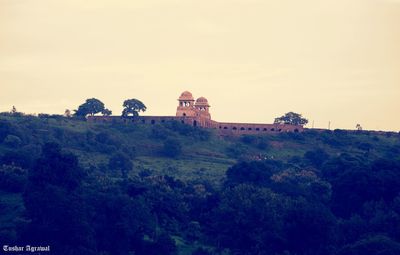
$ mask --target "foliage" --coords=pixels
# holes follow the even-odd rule
[[[20,138],[18,136],[12,135],[7,135],[7,137],[5,138],[3,142],[8,146],[13,148],[17,148],[21,146],[22,142]]]
[[[125,155],[121,153],[117,153],[110,158],[109,163],[108,165],[110,169],[115,170],[119,170],[124,177],[127,177],[129,171],[132,170],[133,165],[130,159]]]
[[[123,106],[124,108],[122,114],[123,117],[126,117],[130,115],[135,116],[139,116],[140,111],[145,112],[147,108],[146,107],[140,100],[136,99],[128,99],[124,101]]]
[[[104,111],[105,109],[104,103],[100,101],[101,100],[94,98],[90,98],[92,99],[87,99],[86,102],[78,107],[78,110],[75,110],[75,115],[84,117],[88,115],[90,115],[92,116],[98,113],[100,113]]]
[[[293,112],[289,112],[284,115],[280,117],[276,118],[275,117],[274,123],[279,124],[298,125],[306,125],[308,122],[308,120],[302,117],[302,115],[298,113]]]
[[[182,151],[182,146],[179,140],[173,139],[169,139],[164,142],[163,150],[162,151],[163,155],[168,156],[166,157],[176,158],[181,155]]]
[[[168,122],[158,125],[141,125],[85,122],[75,118],[44,117],[25,116],[0,116],[0,243],[50,244],[55,254],[214,254],[218,255],[243,254],[309,255],[398,254],[400,238],[400,141],[397,134],[339,131],[320,132],[313,130],[293,135],[284,134],[278,135],[234,137],[217,137],[209,131],[174,122]],[[9,136],[17,136],[21,141],[19,146],[11,146],[3,141]],[[267,149],[259,145],[262,141],[268,144]]]
[[[27,172],[26,170],[16,166],[12,166],[4,165],[0,167],[0,189],[4,191],[11,192],[23,192],[27,181]]]
[[[106,109],[102,110],[102,112],[101,112],[103,116],[108,116],[112,115],[112,111],[108,109],[104,108]]]

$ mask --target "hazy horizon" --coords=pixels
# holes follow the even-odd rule
[[[365,129],[400,131],[399,111],[400,103],[400,0],[330,0],[326,1],[308,0],[303,1],[287,0],[274,1],[262,0],[209,0],[199,1],[159,0],[139,1],[117,0],[113,1],[99,0],[0,0],[0,111],[9,111],[14,104],[20,112],[61,114],[67,109],[75,109],[88,98],[97,97],[115,114],[122,112],[122,102],[129,98],[139,98],[149,109],[144,115],[174,115],[180,93],[188,89],[196,97],[204,96],[210,101],[212,118],[217,121],[271,123],[275,118],[289,111],[299,112],[317,127],[327,128],[330,120],[332,128],[355,129],[357,122]]]

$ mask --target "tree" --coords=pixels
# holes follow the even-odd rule
[[[357,123],[356,128],[358,131],[362,131],[363,129],[361,125],[359,123],[358,125]]]
[[[384,235],[376,235],[372,236],[369,236],[354,243],[346,246],[337,254],[342,255],[373,255],[377,254],[388,255],[394,255],[400,253],[400,243],[399,243]]]
[[[163,154],[168,157],[175,158],[179,156],[182,152],[182,147],[181,143],[177,140],[173,139],[169,139],[164,142],[163,150]]]
[[[320,148],[310,151],[308,151],[304,154],[304,158],[310,162],[313,166],[318,167],[318,168],[322,166],[323,163],[329,159],[329,154],[324,150]]]
[[[246,184],[242,184],[235,187],[226,189],[221,195],[219,206],[212,212],[210,231],[212,230],[213,240],[222,247],[231,249],[234,254],[281,254],[285,246],[285,241],[283,238],[283,231],[286,200],[283,196],[275,193],[268,189]]]
[[[70,110],[68,109],[66,109],[64,113],[64,116],[68,118],[70,118],[72,115]]]
[[[79,186],[84,176],[84,171],[80,168],[78,158],[74,155],[70,153],[62,153],[60,145],[56,143],[48,143],[43,146],[42,151],[42,155],[36,162],[32,170],[29,177],[30,181],[33,185],[41,186],[49,184],[59,186],[64,188],[68,190],[72,190]]]
[[[33,169],[29,171],[28,184],[23,196],[26,212],[27,222],[22,231],[20,243],[45,243],[51,246],[52,253],[61,255],[70,254],[96,254],[93,252],[95,243],[92,235],[91,226],[88,221],[89,217],[88,210],[79,189],[83,176],[83,172],[79,165],[78,158],[71,154],[62,153],[60,145],[49,143],[44,145],[41,156],[37,161]]]
[[[120,170],[123,176],[126,177],[127,177],[128,172],[132,169],[133,165],[130,159],[125,155],[121,153],[118,153],[116,154],[110,158],[109,163],[109,168],[116,170]]]
[[[22,143],[21,139],[17,136],[13,135],[7,135],[7,137],[5,138],[3,142],[8,146],[12,148],[16,148],[20,147]]]
[[[95,98],[90,98],[92,99],[87,99],[85,103],[79,106],[78,110],[75,110],[75,115],[78,116],[87,117],[85,116],[90,115],[92,116],[105,110],[105,108],[104,103],[99,100]]]
[[[108,116],[112,115],[112,111],[106,108],[106,110],[105,108],[102,112],[103,116]]]
[[[292,112],[288,112],[283,116],[276,118],[275,119],[274,123],[276,124],[280,124],[297,125],[306,125],[308,122],[309,121],[301,116],[303,115],[296,113]]]
[[[231,186],[240,184],[245,183],[250,183],[254,185],[264,185],[268,184],[271,180],[271,176],[277,171],[276,167],[269,162],[259,161],[253,161],[251,162],[241,162],[234,165],[227,170],[226,175],[226,185]]]
[[[125,117],[130,116],[128,115],[132,114],[132,116],[139,116],[139,113],[140,111],[145,112],[147,108],[146,107],[140,100],[134,99],[127,99],[129,100],[125,100],[123,104],[124,110],[123,108],[122,116]]]

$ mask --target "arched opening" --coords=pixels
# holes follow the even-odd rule
[[[184,124],[186,123],[182,120],[181,123]]]
[[[186,117],[187,116],[186,113],[183,113],[183,116]]]
[[[222,126],[219,126],[219,129],[222,129]]]
[[[258,128],[256,128],[256,131],[260,131],[260,129]]]
[[[195,128],[197,126],[197,122],[198,121],[194,120],[193,125]]]
[[[155,124],[155,120],[151,120],[151,124]]]
[[[225,130],[229,128],[228,127],[224,127]]]
[[[271,128],[271,131],[275,131],[275,129],[273,128]]]
[[[264,128],[263,131],[267,131],[267,128]]]
[[[165,120],[161,120],[161,123],[165,123]]]
[[[245,128],[243,127],[239,130],[245,130]]]
[[[278,129],[278,132],[281,132],[282,130],[283,129]]]
[[[248,128],[248,130],[252,130],[252,128]]]
[[[294,129],[294,132],[297,133],[300,131],[298,129]]]
[[[237,128],[235,127],[231,128],[234,130],[237,130]]]
[[[144,124],[147,122],[143,119],[142,122]]]

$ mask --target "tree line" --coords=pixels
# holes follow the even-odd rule
[[[400,255],[400,137],[393,137],[385,147],[383,141],[390,137],[369,137],[363,134],[352,136],[342,131],[326,133],[291,133],[279,135],[280,141],[310,143],[308,138],[313,137],[344,151],[352,142],[359,143],[361,153],[352,148],[343,153],[332,153],[320,147],[306,151],[302,155],[280,160],[272,159],[246,159],[237,154],[239,161],[226,169],[223,177],[216,186],[204,175],[188,180],[179,176],[173,177],[165,173],[157,174],[151,169],[137,169],[134,164],[139,160],[135,155],[148,145],[141,140],[135,149],[115,137],[117,133],[122,138],[147,129],[151,144],[157,141],[161,143],[177,137],[185,143],[205,144],[210,138],[204,130],[173,122],[158,126],[113,125],[109,124],[96,126],[86,132],[70,134],[72,125],[86,125],[73,120],[60,120],[65,129],[50,124],[56,122],[35,118],[23,118],[18,122],[14,119],[0,120],[0,244],[50,244],[55,254],[100,254],[104,255],[147,254],[180,254],[185,243],[186,254],[201,255],[270,255]],[[268,150],[268,137],[245,136],[238,138],[238,143]],[[381,139],[376,144],[382,152],[379,157],[370,156],[371,147],[363,143]],[[101,158],[101,162],[82,164],[89,153]],[[176,150],[170,145],[164,148],[166,152]],[[187,169],[196,168],[195,164],[187,165]],[[155,151],[153,157],[160,157]]]
[[[106,108],[103,102],[95,98],[90,98],[92,99],[87,99],[85,103],[81,104],[75,112],[74,116],[85,117],[89,115],[93,116],[96,114],[100,113],[104,116],[108,116],[112,115],[112,111]],[[122,115],[123,117],[134,116],[138,116],[140,112],[145,112],[147,108],[144,103],[137,99],[128,99],[123,102],[123,108]]]

